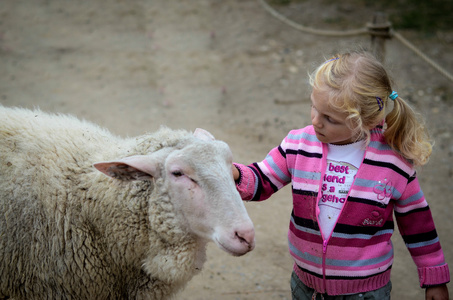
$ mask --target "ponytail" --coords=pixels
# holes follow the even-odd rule
[[[386,117],[385,122],[386,120],[387,127],[384,132],[384,136],[387,142],[394,150],[398,152],[404,157],[410,161],[416,166],[421,166],[427,163],[432,152],[432,144],[430,140],[421,115],[414,111],[409,104],[398,96],[394,101],[394,108]]]

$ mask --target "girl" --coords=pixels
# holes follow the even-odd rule
[[[293,299],[342,299],[390,299],[390,275],[393,259],[393,248],[390,239],[394,230],[393,213],[407,247],[418,269],[421,287],[426,288],[426,299],[448,299],[449,268],[445,261],[428,205],[420,188],[414,167],[423,165],[428,161],[432,148],[424,127],[418,116],[404,100],[392,91],[390,80],[384,68],[374,57],[364,52],[356,52],[338,55],[322,64],[310,77],[312,88],[311,126],[291,131],[277,148],[272,149],[263,161],[249,165],[234,164],[233,172],[238,190],[244,200],[264,201],[287,184],[292,183],[293,205],[288,236],[290,253],[295,261],[291,282]],[[389,108],[391,101],[393,109]]]

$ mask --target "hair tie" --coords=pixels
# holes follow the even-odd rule
[[[325,64],[332,61],[340,59],[338,58],[340,57],[335,57],[333,58],[328,60],[323,63]]]
[[[392,91],[392,92],[389,96],[389,97],[391,100],[395,100],[398,96],[397,92],[396,91]]]
[[[381,111],[383,109],[384,105],[384,104],[383,100],[379,97],[376,96],[376,100],[379,107],[379,111]]]

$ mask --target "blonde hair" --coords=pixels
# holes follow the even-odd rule
[[[310,76],[310,85],[328,92],[330,105],[336,110],[348,113],[348,123],[358,139],[366,139],[368,144],[370,140],[370,130],[380,124],[385,120],[386,126],[384,133],[385,140],[393,149],[416,166],[420,166],[426,164],[432,151],[432,144],[430,140],[421,115],[415,112],[405,100],[398,96],[395,100],[389,100],[389,96],[392,92],[391,81],[382,64],[373,56],[366,52],[351,52],[340,54],[320,65]],[[393,109],[385,116],[389,101],[394,101]]]

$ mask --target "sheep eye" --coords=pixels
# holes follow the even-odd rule
[[[172,175],[176,177],[179,177],[183,175],[183,173],[179,171],[176,171],[172,172]]]

